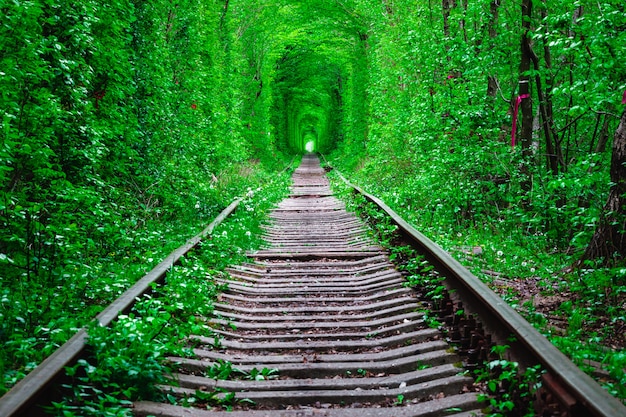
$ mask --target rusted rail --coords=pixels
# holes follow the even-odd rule
[[[421,310],[425,308],[387,257],[385,251],[371,238],[363,222],[345,209],[344,204],[333,195],[324,171],[315,155],[307,155],[294,174],[291,195],[272,211],[265,235],[267,247],[249,254],[252,262],[230,268],[230,278],[220,282],[229,284],[215,307],[218,318],[212,320],[214,330],[221,338],[216,347],[215,337],[195,336],[191,342],[196,358],[171,357],[170,361],[176,370],[169,385],[161,388],[169,397],[196,404],[194,410],[177,405],[148,402],[135,403],[134,412],[140,416],[182,416],[192,413],[197,417],[306,416],[419,417],[479,415],[481,407],[470,376],[462,375],[461,359],[450,347],[439,330],[430,328]],[[206,376],[225,361],[239,371],[233,380],[218,381]],[[231,400],[234,411],[223,411],[215,404],[202,399],[213,390],[219,390],[218,398]],[[275,370],[276,378],[262,375],[261,370]]]
[[[0,398],[0,416],[5,417],[42,415],[42,410],[35,408],[43,399],[49,397],[49,392],[64,374],[65,367],[72,365],[80,358],[84,351],[88,335],[86,329],[81,329],[71,338]],[[151,291],[151,284],[162,282],[168,270],[179,262],[181,258],[194,248],[236,209],[242,198],[237,198],[216,217],[202,232],[190,239],[183,245],[174,251],[101,312],[96,318],[101,325],[107,326],[121,314],[130,310],[137,298]]]
[[[427,259],[445,279],[451,300],[441,314],[442,318],[455,316],[458,310],[463,310],[477,318],[486,333],[495,343],[512,345],[509,353],[513,359],[527,366],[539,364],[547,371],[543,378],[544,400],[551,403],[542,405],[548,408],[559,408],[554,415],[565,416],[588,416],[607,417],[626,416],[626,407],[580,369],[502,299],[444,250],[413,227],[381,200],[348,181],[341,173],[336,172],[348,186],[384,211],[398,227],[405,240]]]

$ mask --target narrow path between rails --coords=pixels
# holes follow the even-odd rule
[[[147,402],[135,403],[135,415],[241,417],[274,416],[360,416],[481,416],[475,393],[471,392],[472,379],[461,375],[460,359],[449,347],[438,330],[429,328],[424,321],[420,304],[378,245],[369,238],[365,227],[359,219],[345,210],[344,204],[332,195],[328,182],[316,156],[307,154],[294,174],[291,194],[270,215],[271,222],[266,231],[267,248],[249,254],[253,261],[230,269],[229,289],[223,293],[215,311],[217,318],[212,320],[221,339],[216,347],[214,338],[193,337],[196,359],[171,358],[177,369],[172,386],[163,387],[164,391],[178,398],[195,397],[217,391],[220,398],[235,397],[234,412],[216,411],[197,400],[194,408]],[[213,366],[223,366],[224,361],[251,377],[224,381],[207,378],[207,371]]]

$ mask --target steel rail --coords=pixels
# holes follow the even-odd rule
[[[88,334],[84,327],[42,362],[38,366],[0,398],[0,417],[14,417],[24,415],[32,415],[31,407],[35,406],[37,401],[52,386],[54,382],[62,373],[65,367],[74,363],[79,359],[85,348]],[[96,317],[100,325],[107,326],[121,314],[130,310],[137,298],[151,291],[152,284],[161,282],[171,268],[179,262],[181,258],[194,248],[236,209],[243,198],[237,198],[228,206],[207,226],[198,234],[174,251],[114,301]]]
[[[507,341],[507,337],[512,333],[518,339],[515,348],[523,348],[527,353],[520,358],[522,363],[528,365],[531,361],[527,358],[534,358],[548,371],[549,377],[544,380],[544,384],[560,385],[566,392],[561,392],[561,401],[570,402],[567,407],[572,411],[572,415],[581,416],[610,417],[626,416],[626,407],[619,400],[612,396],[561,352],[516,311],[467,269],[439,246],[417,230],[377,197],[348,181],[340,172],[335,169],[336,173],[348,186],[384,211],[399,228],[402,234],[414,247],[424,254],[426,258],[446,279],[446,284],[453,289],[463,304],[464,309],[476,313],[487,330],[497,335],[498,340]],[[572,396],[576,403],[571,402]]]
[[[32,408],[59,377],[62,373],[65,367],[74,363],[79,359],[85,348],[88,335],[86,328],[82,328],[72,337],[43,361],[32,371],[0,398],[0,417],[31,416]],[[130,310],[138,297],[150,292],[153,284],[161,282],[169,270],[179,262],[181,258],[194,248],[235,210],[244,197],[237,197],[208,225],[197,235],[187,240],[185,244],[175,250],[95,317],[101,326],[107,326],[121,314]],[[279,172],[281,174],[291,169],[296,159],[295,155],[290,162]],[[249,191],[247,196],[251,198],[255,191]]]

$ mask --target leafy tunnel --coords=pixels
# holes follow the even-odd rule
[[[70,319],[86,324],[118,285],[106,269],[154,258],[175,233],[193,235],[184,227],[198,228],[237,198],[275,179],[303,151],[317,151],[359,185],[378,196],[444,247],[480,249],[482,268],[515,277],[535,277],[546,264],[554,271],[567,271],[573,265],[593,266],[567,288],[585,288],[576,307],[581,317],[600,299],[613,307],[603,313],[614,334],[623,334],[625,235],[626,155],[626,65],[626,12],[623,0],[557,0],[505,2],[494,0],[184,0],[35,0],[2,2],[0,34],[0,268],[0,344],[10,335],[19,335],[21,342],[0,352],[0,373],[6,377],[2,392],[28,364],[39,362],[57,341],[55,335],[66,312],[78,312]],[[51,329],[41,350],[38,330],[24,321]],[[58,288],[78,289],[59,298]],[[623,355],[617,370],[623,375]]]
[[[336,147],[337,143],[343,136],[344,117],[343,105],[347,91],[343,81],[351,77],[356,57],[364,53],[363,36],[357,19],[338,2],[304,1],[298,2],[275,3],[258,8],[251,18],[255,23],[253,36],[255,60],[267,60],[259,63],[259,67],[268,70],[258,76],[271,92],[271,125],[275,131],[277,147],[283,151],[300,153],[306,151],[328,152]],[[352,84],[358,88],[366,87]]]

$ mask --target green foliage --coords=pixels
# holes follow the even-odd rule
[[[279,370],[276,368],[262,368],[261,370],[254,368],[248,372],[243,372],[245,379],[248,379],[258,381],[273,379],[278,377]]]
[[[158,260],[196,232],[234,199],[263,182],[270,171],[284,166],[283,156],[270,141],[259,145],[265,150],[251,159],[253,144],[244,137],[239,117],[245,110],[243,104],[232,102],[235,95],[245,96],[246,77],[233,70],[234,61],[220,48],[219,17],[220,5],[193,1],[174,5],[164,2],[54,0],[50,1],[4,2],[0,41],[3,53],[0,59],[0,121],[0,295],[0,341],[5,347],[0,355],[1,394],[87,322]],[[241,45],[231,53],[236,56],[244,53]]]
[[[241,403],[245,404],[250,402],[249,400],[236,398],[236,394],[233,392],[224,392],[219,391],[209,392],[198,390],[194,394],[194,395],[186,397],[180,401],[181,404],[185,406],[192,406],[205,408],[208,407],[221,407],[228,411],[232,411],[234,404]],[[172,399],[173,404],[179,401]]]
[[[346,81],[353,94],[359,94],[360,115],[365,118],[366,133],[345,137],[328,159],[354,182],[382,199],[403,217],[458,258],[487,282],[494,281],[494,272],[506,279],[535,283],[542,295],[571,294],[567,340],[573,341],[594,337],[608,347],[615,341],[610,335],[623,331],[624,285],[619,268],[607,269],[595,264],[585,265],[573,274],[566,273],[578,262],[595,229],[609,191],[610,143],[621,111],[620,101],[626,87],[623,67],[616,68],[616,59],[624,48],[625,10],[620,2],[533,2],[536,10],[530,20],[536,64],[530,73],[533,111],[537,113],[532,146],[526,157],[510,146],[513,106],[518,93],[521,23],[519,5],[482,1],[474,2],[454,2],[446,12],[441,5],[386,2],[377,7],[354,1],[354,9],[368,28],[366,54],[360,60],[368,65],[365,91],[355,89],[354,78]],[[520,303],[519,292],[512,290],[504,297],[547,335],[548,318],[531,303]],[[553,109],[548,121],[552,149],[549,148],[538,105]],[[357,105],[346,96],[344,103],[344,127],[355,115]],[[595,356],[598,362],[610,363],[610,356],[622,353],[623,339],[614,351]],[[423,284],[423,275],[408,275],[418,286]],[[548,164],[553,153],[558,161],[555,170]],[[577,351],[561,345],[570,355]],[[479,255],[473,255],[471,248],[479,248]]]
[[[479,396],[480,400],[488,403],[490,417],[519,416],[534,416],[531,399],[540,385],[541,370],[540,366],[530,367],[522,371],[518,363],[503,359],[504,353],[509,346],[493,346],[492,353],[497,355],[501,358],[488,363],[485,368],[475,371],[476,381],[485,385],[486,393]]]
[[[481,246],[484,255],[468,262],[474,270],[491,269],[519,279],[540,276],[547,288],[560,281],[566,290],[593,294],[597,299],[572,300],[572,334],[580,332],[596,313],[619,323],[624,283],[620,270],[587,265],[577,277],[553,278],[576,261],[594,230],[608,192],[610,141],[626,82],[620,58],[626,54],[626,15],[621,1],[534,2],[535,13],[530,19],[536,66],[530,72],[532,106],[540,105],[537,81],[542,82],[542,105],[553,110],[547,121],[539,111],[532,146],[522,162],[522,152],[509,146],[513,107],[518,91],[520,12],[517,4],[491,1],[453,2],[448,11],[433,2],[295,1],[182,2],[123,0],[39,0],[2,3],[3,23],[0,27],[0,139],[0,342],[6,347],[0,355],[1,394],[140,276],[148,266],[168,252],[163,243],[184,240],[239,195],[256,188],[270,173],[283,167],[286,153],[303,151],[310,141],[315,150],[332,153],[332,161],[355,181],[377,195],[442,246],[465,256],[462,248]],[[394,252],[392,256],[401,263],[412,262],[410,253]],[[419,285],[428,284],[418,274],[408,275]],[[437,291],[436,276],[429,291]]]
[[[166,277],[166,285],[154,287],[150,295],[145,295],[135,303],[130,314],[119,316],[110,327],[103,327],[95,323],[89,328],[89,357],[66,371],[72,380],[65,398],[54,405],[51,411],[84,416],[99,415],[130,415],[129,402],[140,399],[158,399],[169,395],[158,391],[157,384],[165,382],[173,370],[166,359],[167,355],[193,356],[192,350],[185,347],[185,339],[192,335],[215,336],[207,320],[213,315],[213,305],[224,285],[215,283],[215,277],[224,274],[225,267],[245,260],[245,251],[258,248],[260,243],[260,228],[269,208],[286,194],[287,174],[282,174],[273,182],[257,192],[254,197],[243,200],[240,208],[215,230],[214,234],[200,244],[198,248],[170,270]],[[195,396],[184,399],[182,404],[208,403],[229,407],[235,402],[234,396],[198,391]],[[217,379],[227,379],[239,373],[229,362],[220,361],[208,368],[206,376]],[[257,379],[273,378],[277,371],[270,369],[252,370],[246,377]],[[172,396],[174,402],[180,401]]]
[[[211,365],[206,371],[205,376],[209,378],[220,380],[225,380],[229,379],[234,370],[231,363],[223,360],[218,360],[215,364]]]
[[[336,154],[336,163],[341,168],[357,169],[355,180],[402,212],[408,214],[413,222],[430,229],[433,237],[465,233],[467,228],[486,229],[501,236],[501,240],[525,240],[543,251],[556,247],[563,250],[573,243],[582,246],[587,242],[607,193],[608,155],[593,152],[602,135],[608,135],[616,125],[616,119],[599,117],[592,109],[613,112],[624,88],[623,77],[607,78],[585,55],[607,54],[607,60],[624,46],[612,34],[616,27],[623,27],[623,13],[613,13],[617,5],[580,5],[584,15],[573,21],[571,4],[542,3],[542,16],[537,15],[535,39],[547,39],[548,47],[568,65],[569,73],[544,65],[541,76],[551,89],[548,93],[555,108],[579,108],[562,118],[556,113],[554,130],[562,153],[561,167],[556,177],[543,166],[544,144],[539,138],[530,173],[521,173],[519,166],[520,154],[507,146],[511,123],[510,104],[492,95],[479,93],[486,89],[488,76],[498,81],[498,95],[507,100],[516,92],[519,28],[515,18],[517,11],[502,3],[494,14],[489,2],[456,4],[450,9],[448,33],[440,29],[442,10],[428,5],[410,6],[398,2],[383,13],[375,8],[363,13],[376,29],[368,41],[371,82],[368,86],[369,106],[369,129],[367,138],[349,145],[347,140]],[[557,46],[585,43],[592,37],[595,50],[572,47],[564,51]],[[607,30],[586,33],[592,21]],[[576,93],[563,94],[560,87],[572,84]],[[524,189],[529,174],[532,178],[531,194]],[[593,93],[589,92],[592,81],[596,86]],[[489,32],[490,28],[498,33],[496,38]]]
[[[604,373],[601,379],[601,383],[610,393],[618,398],[626,398],[626,391],[624,387],[625,376],[624,371],[626,367],[625,354],[623,350],[609,351],[598,343],[603,339],[598,334],[582,335],[578,332],[571,336],[560,336],[556,335],[552,337],[553,343],[585,371],[595,375]]]

